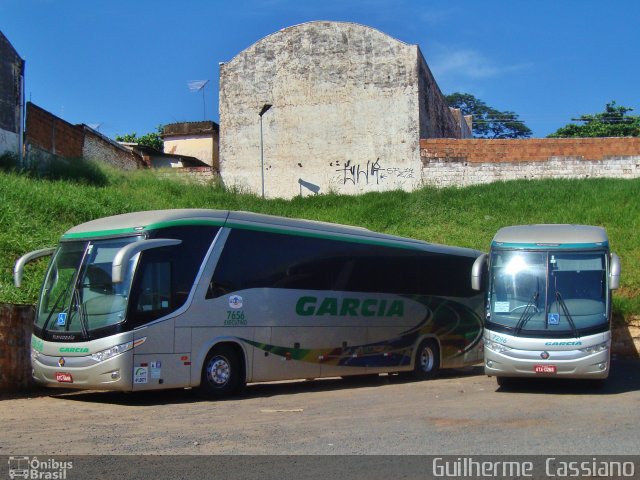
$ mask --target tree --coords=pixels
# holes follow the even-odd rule
[[[121,142],[126,142],[135,143],[146,146],[151,147],[163,153],[164,144],[162,139],[160,135],[162,133],[163,127],[162,125],[159,125],[156,132],[153,132],[137,137],[137,134],[134,132],[130,134],[120,135],[116,136],[115,140]]]
[[[455,93],[444,96],[450,107],[459,108],[464,115],[473,115],[473,135],[477,138],[526,138],[532,136],[532,132],[519,118],[518,114],[511,111],[500,111],[486,105],[483,101],[468,93]]]
[[[553,138],[580,137],[607,137],[640,136],[640,116],[627,115],[628,112],[633,111],[632,107],[616,106],[616,101],[606,104],[604,112],[591,115],[581,115],[578,119],[571,119],[582,123],[581,125],[570,123],[547,136]]]

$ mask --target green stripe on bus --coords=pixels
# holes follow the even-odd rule
[[[562,249],[600,249],[609,247],[609,242],[585,243],[566,243],[560,244],[548,243],[518,243],[496,242],[492,242],[491,247],[494,248],[527,249],[541,250]]]
[[[139,233],[143,230],[138,230],[131,228],[125,228],[121,229],[114,229],[98,231],[89,232],[73,233],[64,233],[61,240],[82,239],[86,239],[98,237],[107,237],[123,235],[130,234]]]
[[[114,229],[89,232],[67,233],[62,236],[62,240],[81,239],[86,239],[100,237],[107,237],[131,234],[138,234],[147,231],[178,226],[196,226],[200,225],[207,226],[222,226],[225,220],[182,219],[184,220],[175,220],[155,223],[144,226],[119,229]]]

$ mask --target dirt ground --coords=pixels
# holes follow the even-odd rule
[[[332,379],[249,385],[241,396],[223,401],[203,400],[190,390],[132,393],[44,390],[27,395],[0,397],[0,455],[169,454],[428,454],[637,454],[640,419],[640,361],[615,361],[610,379],[602,391],[578,382],[528,382],[498,389],[495,379],[484,376],[480,368],[446,372],[434,380],[419,382],[407,381],[395,376],[382,376],[365,380]]]

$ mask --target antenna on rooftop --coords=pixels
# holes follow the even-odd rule
[[[204,92],[205,86],[208,84],[209,80],[194,80],[188,82],[188,87],[191,92],[195,92],[202,91],[203,107],[203,119],[206,120],[205,97]]]

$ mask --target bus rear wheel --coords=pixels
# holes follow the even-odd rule
[[[207,356],[203,366],[201,380],[200,389],[201,393],[208,397],[220,398],[232,394],[240,387],[242,380],[241,363],[235,350],[226,344],[213,348]]]
[[[413,377],[419,380],[422,380],[434,378],[438,374],[440,366],[440,356],[438,343],[432,339],[425,339],[420,344],[416,352],[415,364],[414,366]]]

